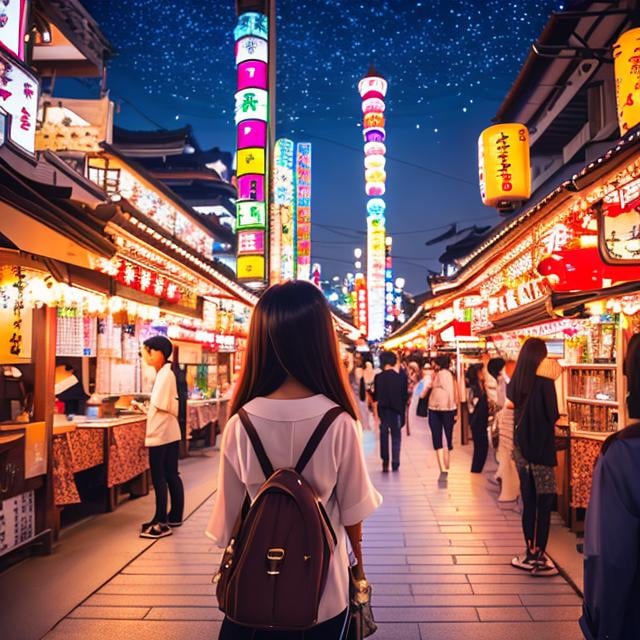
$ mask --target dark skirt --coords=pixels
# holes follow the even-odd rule
[[[219,640],[340,640],[346,635],[347,611],[346,609],[342,613],[303,632],[297,631],[288,632],[284,631],[274,631],[254,629],[239,625],[225,618],[220,631]]]

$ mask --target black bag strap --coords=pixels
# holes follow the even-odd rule
[[[331,425],[335,420],[344,410],[342,407],[338,406],[331,409],[325,413],[312,435],[302,453],[298,462],[295,467],[295,471],[299,474],[301,474],[313,455],[325,434]]]
[[[268,457],[256,430],[244,408],[239,408],[238,415],[252,444],[254,450],[266,479],[268,479],[274,472],[273,466]]]

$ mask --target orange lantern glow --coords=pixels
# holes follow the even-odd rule
[[[640,27],[624,32],[613,46],[614,68],[616,87],[616,96],[618,119],[621,135],[626,133],[640,122]]]
[[[383,113],[372,113],[374,112],[365,114],[364,119],[364,124],[365,128],[376,127],[385,127],[385,119]]]
[[[514,203],[526,200],[531,196],[531,180],[529,136],[526,126],[518,123],[506,123],[491,126],[483,131],[478,141],[480,191],[483,204],[503,210],[508,211],[515,207]]]

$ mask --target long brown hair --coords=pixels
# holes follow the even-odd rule
[[[517,408],[523,404],[533,387],[535,381],[537,369],[547,356],[547,348],[545,342],[538,338],[529,338],[524,343],[519,354],[511,382],[512,394],[512,400]]]
[[[235,414],[241,407],[254,398],[269,395],[278,389],[289,375],[316,394],[322,394],[340,406],[355,419],[357,415],[344,368],[341,364],[335,331],[328,304],[320,290],[311,283],[303,281],[291,281],[281,284],[273,285],[264,292],[254,309],[250,325],[245,362],[230,407],[230,413]]]

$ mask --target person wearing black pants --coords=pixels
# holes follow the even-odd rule
[[[515,416],[513,457],[518,470],[523,507],[522,526],[527,552],[513,558],[511,564],[536,576],[548,576],[555,575],[559,572],[546,553],[550,527],[551,513],[557,488],[554,468],[557,464],[555,441],[555,424],[559,416],[554,380],[562,371],[555,361],[548,360],[545,342],[537,338],[530,338],[523,344],[512,379],[507,388],[507,406],[512,405]]]
[[[374,389],[374,400],[376,414],[380,422],[380,454],[382,461],[382,472],[389,472],[389,438],[391,438],[391,466],[393,471],[398,471],[400,465],[401,431],[406,414],[406,406],[408,398],[408,392],[407,377],[399,374],[394,368],[397,362],[397,357],[393,352],[383,351],[380,355],[380,361],[383,371],[375,376],[373,385]]]
[[[179,447],[181,433],[178,420],[179,410],[179,401],[176,377],[169,360],[173,351],[173,345],[167,337],[158,335],[145,340],[141,354],[146,363],[156,369],[157,372],[147,410],[147,423],[145,443],[149,450],[149,461],[156,502],[155,514],[152,520],[143,524],[140,537],[153,539],[172,535],[172,528],[182,525],[184,502],[184,490],[178,469]],[[167,514],[167,488],[171,499],[171,510]]]
[[[182,481],[178,470],[179,450],[179,440],[168,444],[149,448],[149,457],[152,480],[156,499],[156,509],[153,522],[158,523],[166,523],[170,526],[179,526],[182,521],[184,505],[184,493]],[[167,514],[167,488],[171,502],[171,510]]]
[[[482,364],[478,363],[470,366],[467,373],[468,383],[468,405],[473,444],[473,455],[471,469],[471,473],[481,473],[487,458],[489,445],[487,432],[489,412],[488,400],[484,382],[484,369]]]

